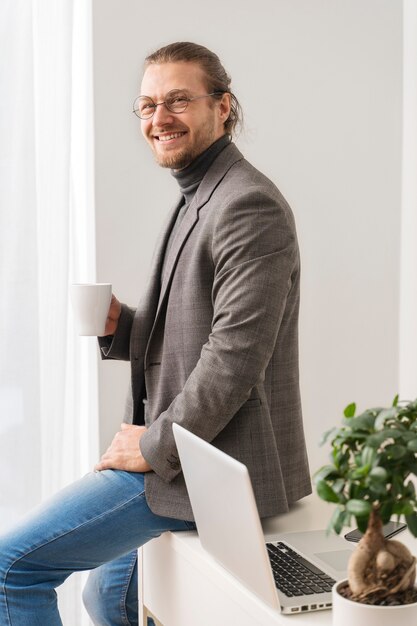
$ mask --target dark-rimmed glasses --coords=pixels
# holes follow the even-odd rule
[[[140,119],[145,120],[152,118],[158,106],[163,105],[172,113],[182,113],[187,109],[189,102],[199,99],[221,94],[224,92],[214,92],[207,94],[196,96],[189,96],[181,90],[172,90],[166,94],[164,102],[155,103],[149,96],[138,96],[133,103],[133,111]]]

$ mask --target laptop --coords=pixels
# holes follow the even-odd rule
[[[335,534],[327,535],[325,530],[281,533],[272,541],[266,542],[263,532],[247,467],[174,422],[173,431],[201,544],[218,562],[265,602],[279,611],[288,614],[328,609],[332,606],[332,584],[346,577],[348,560],[355,546]]]

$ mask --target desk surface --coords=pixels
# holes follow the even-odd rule
[[[242,626],[291,626],[331,626],[331,611],[320,611],[287,616],[272,609],[250,591],[220,565],[202,548],[197,533],[193,532],[166,533],[140,550],[139,567],[141,602],[166,626],[222,626],[228,624],[238,624]],[[313,495],[306,498],[286,514],[264,520],[263,526],[266,539],[273,539],[278,532],[322,529],[326,527],[334,508]],[[406,530],[398,537],[416,554],[417,540]]]

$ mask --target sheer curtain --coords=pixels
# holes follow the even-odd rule
[[[76,337],[68,301],[69,283],[94,280],[95,268],[92,136],[91,9],[90,0],[1,0],[0,12],[0,262],[0,531],[12,525],[30,508],[63,486],[89,471],[97,457],[97,350],[94,339]],[[80,597],[81,577],[75,577],[60,594],[64,624],[84,626],[88,621],[82,611]]]

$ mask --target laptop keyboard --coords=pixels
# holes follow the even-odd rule
[[[282,542],[276,544],[268,543],[266,545],[276,585],[279,590],[289,597],[329,592],[336,581],[329,576]]]

